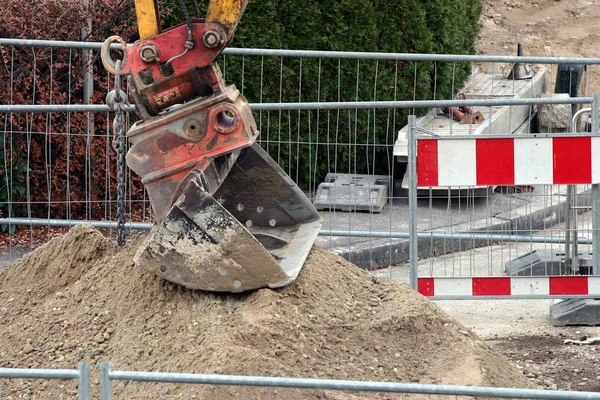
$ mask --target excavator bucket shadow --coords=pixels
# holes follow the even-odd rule
[[[163,222],[155,227],[135,256],[136,264],[165,279],[192,289],[225,292],[239,292],[268,286],[272,288],[284,286],[294,281],[298,275],[322,225],[320,216],[308,198],[264,150],[255,144],[242,150],[231,170],[213,196],[205,190],[201,172],[191,171],[196,175],[190,178]]]

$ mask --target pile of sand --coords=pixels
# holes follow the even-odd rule
[[[287,287],[276,290],[266,289],[239,295],[194,292],[164,281],[134,266],[131,259],[142,238],[136,238],[121,250],[92,227],[79,226],[22,258],[0,275],[0,367],[29,368],[73,368],[80,360],[92,363],[93,383],[97,378],[97,364],[109,361],[114,369],[127,370],[297,377],[518,387],[528,387],[529,383],[517,369],[432,303],[405,285],[374,277],[340,257],[316,247],[312,251],[297,281]],[[169,387],[160,389],[173,396],[181,395],[181,388]],[[239,388],[221,389],[220,396],[239,393]],[[130,385],[121,385],[121,391],[126,392]],[[194,388],[196,394],[202,396],[201,388]]]

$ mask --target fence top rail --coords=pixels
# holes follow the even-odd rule
[[[532,98],[510,99],[479,99],[457,100],[432,100],[400,101],[370,101],[348,102],[309,102],[287,103],[253,103],[249,105],[253,111],[291,111],[304,110],[381,109],[433,108],[438,107],[489,106],[537,105],[542,104],[588,104],[592,102],[592,97],[578,97],[576,98]],[[22,104],[18,105],[0,105],[0,113],[41,113],[64,112],[108,112],[112,111],[107,105],[71,104],[37,105]],[[130,112],[135,111],[135,105],[124,106],[124,111]]]
[[[367,52],[329,51],[246,48],[227,48],[222,53],[228,55],[251,56],[267,56],[313,58],[352,59],[426,61],[451,62],[475,62],[508,63],[561,64],[578,64],[591,65],[600,64],[600,58],[564,57],[505,56],[437,54],[395,53]],[[0,45],[15,46],[64,48],[101,50],[102,42],[86,42],[68,41],[0,38]],[[120,49],[119,44],[114,44],[114,49]]]
[[[419,232],[417,236],[422,239],[481,240],[514,242],[533,243],[565,243],[566,239],[560,236],[531,236],[503,234],[505,233],[495,234],[491,231],[485,232],[454,232],[450,233],[442,232],[428,231],[426,232]],[[0,225],[11,225],[67,227],[72,227],[81,224],[87,224],[99,228],[116,228],[118,222],[114,221],[84,220],[77,220],[34,218],[9,217],[7,218],[0,218]],[[342,230],[320,229],[319,236],[360,237],[408,239],[410,236],[409,232],[395,231],[351,230]],[[128,222],[124,225],[129,229],[142,230],[150,230],[153,224],[149,222]],[[591,244],[592,240],[578,235],[577,244]]]
[[[422,135],[416,136],[416,141],[427,140],[495,140],[501,139],[506,140],[520,139],[527,140],[532,140],[544,138],[563,138],[567,137],[571,138],[575,137],[580,138],[596,138],[600,137],[600,132],[576,132],[554,133],[529,133],[526,135],[496,134],[474,135],[437,135],[434,131],[422,130],[417,127],[415,131],[426,134],[428,136]]]
[[[113,380],[123,380],[148,382],[190,383],[201,384],[252,386],[275,387],[330,390],[345,390],[395,393],[411,393],[449,395],[458,395],[517,398],[522,399],[549,399],[553,400],[564,399],[574,400],[585,399],[597,399],[598,394],[590,392],[567,392],[544,390],[536,390],[442,385],[355,381],[289,378],[195,374],[169,373],[138,372],[129,371],[108,371],[108,379]],[[102,367],[106,370],[111,367],[104,363]]]
[[[76,379],[80,377],[80,371],[76,370],[56,369],[36,369],[0,368],[0,379],[4,378],[7,379]]]
[[[291,57],[316,58],[351,59],[359,59],[403,61],[426,61],[449,62],[474,62],[507,63],[558,64],[582,64],[587,65],[600,64],[600,58],[594,58],[548,57],[518,56],[495,56],[440,54],[401,53],[365,52],[335,51],[299,50],[269,49],[234,48],[229,48],[224,50],[224,54],[232,55],[251,56],[268,56]]]

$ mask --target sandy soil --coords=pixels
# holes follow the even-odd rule
[[[0,287],[0,367],[31,368],[71,368],[81,360],[91,361],[96,375],[99,361],[110,361],[115,369],[278,376],[521,387],[532,387],[530,381],[510,362],[494,351],[469,330],[406,285],[374,277],[338,256],[314,247],[296,283],[277,290],[266,289],[235,295],[191,291],[165,281],[133,265],[132,257],[143,238],[133,240],[121,250],[92,227],[79,226],[28,254],[3,272]],[[219,399],[238,396],[238,389],[232,388],[220,392]],[[3,393],[23,394],[22,388],[5,384]],[[166,395],[177,397],[181,389],[173,387],[166,389]],[[50,388],[38,387],[31,392],[42,396]],[[305,398],[317,397],[321,394],[306,394]],[[210,392],[199,392],[200,397]]]
[[[472,324],[462,311],[449,310],[462,324],[403,285],[371,277],[338,257],[315,249],[297,283],[277,291],[263,290],[246,295],[232,296],[193,293],[134,269],[130,261],[138,240],[121,251],[90,228],[79,228],[30,254],[3,273],[0,283],[0,367],[72,367],[80,360],[112,362],[115,368],[265,375],[527,387],[533,385],[561,389],[600,390],[600,373],[595,377],[600,361],[598,346],[563,346],[562,339],[577,337],[580,328],[530,329],[527,321],[516,322],[526,328],[502,329],[498,335],[484,335],[485,343],[465,325],[492,324],[484,316]],[[600,16],[600,1],[562,0],[532,1],[485,1],[478,53],[492,55],[514,55],[517,43],[523,43],[526,55],[599,57],[600,45],[597,21]],[[588,69],[588,93],[600,90],[600,75],[596,66]],[[6,398],[25,396],[25,385],[10,386],[4,383],[3,393]],[[32,394],[47,394],[52,388],[42,383],[30,388]],[[180,397],[180,389],[167,388],[167,397]],[[131,395],[133,389],[123,384],[118,394]],[[224,398],[240,394],[233,390],[219,394]],[[208,392],[197,391],[192,397],[201,397]],[[512,363],[499,356],[497,351],[511,359]],[[503,65],[487,66],[500,71]]]

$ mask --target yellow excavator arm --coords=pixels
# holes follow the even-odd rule
[[[236,27],[244,12],[247,4],[247,0],[211,0],[208,6],[206,20],[207,23],[216,23],[222,26],[226,33],[226,43],[230,40]]]
[[[160,20],[158,8],[158,4],[156,0],[135,0],[136,15],[138,23],[138,30],[141,41],[155,36],[160,33]]]
[[[216,23],[221,25],[226,33],[226,41],[230,40],[237,25],[245,10],[248,0],[210,0],[208,7],[206,21],[208,23]],[[135,0],[136,15],[138,23],[138,29],[141,41],[155,36],[160,33],[160,18],[157,0]]]

